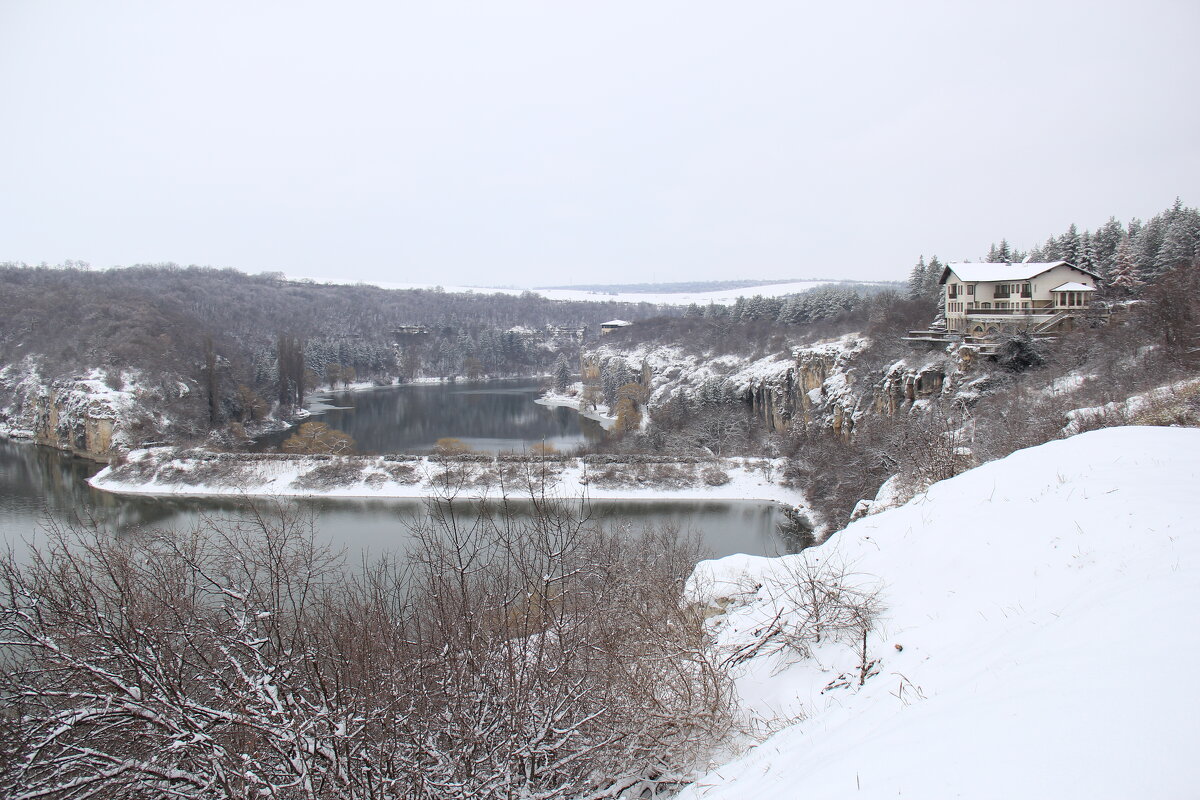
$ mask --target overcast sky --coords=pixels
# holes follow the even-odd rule
[[[1200,205],[1200,2],[851,2],[525,2],[93,2],[0,2],[0,260],[55,263],[76,258],[97,266],[168,261],[317,277],[453,284],[504,285],[796,277],[903,278],[918,255],[976,259],[1001,235],[1026,248],[1075,223],[1094,228],[1110,217],[1151,216],[1175,200]]]

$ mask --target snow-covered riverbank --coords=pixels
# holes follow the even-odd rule
[[[378,457],[294,457],[260,454],[223,454],[162,448],[132,452],[124,463],[107,467],[89,481],[94,488],[112,493],[164,496],[267,496],[416,498],[454,495],[460,497],[497,497],[505,492],[516,496],[542,490],[565,498],[675,500],[759,500],[804,507],[800,491],[779,484],[782,463],[769,459],[738,459],[679,461],[634,456],[537,459],[475,457],[452,459],[418,456]]]
[[[558,393],[551,390],[536,398],[534,402],[547,407],[564,407],[577,411],[581,416],[596,421],[606,430],[611,430],[617,423],[616,417],[610,414],[610,410],[606,404],[598,402],[595,408],[589,408],[579,399],[578,392],[574,395]],[[578,388],[582,384],[574,384]]]
[[[1200,530],[1191,502],[1200,478],[1200,429],[1128,427],[1095,431],[1021,451],[940,483],[905,505],[854,523],[819,546],[779,559],[736,556],[699,565],[690,587],[695,598],[712,609],[717,646],[728,656],[746,712],[777,733],[702,777],[681,795],[681,800],[916,797],[1030,798],[1192,798],[1200,781],[1200,763],[1191,756],[1200,742],[1200,685],[1187,670],[1199,658]],[[875,592],[881,610],[863,648],[853,618],[838,619],[833,612],[858,606]],[[821,613],[814,623],[809,589],[820,586]]]

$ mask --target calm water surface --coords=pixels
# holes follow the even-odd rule
[[[354,407],[326,411],[317,418],[354,436],[363,450],[374,452],[416,451],[430,448],[441,437],[457,437],[478,450],[521,450],[544,440],[563,450],[604,433],[597,424],[567,409],[548,409],[532,402],[538,388],[527,383],[507,385],[425,385],[327,395],[329,405]],[[0,439],[0,541],[13,546],[37,537],[47,523],[90,518],[118,535],[141,529],[160,528],[182,530],[193,527],[205,517],[239,519],[248,515],[248,501],[227,499],[123,497],[95,491],[84,482],[101,466],[48,448]],[[647,525],[671,524],[700,536],[707,550],[714,556],[742,553],[769,555],[796,551],[803,543],[779,533],[783,517],[774,504],[748,501],[638,501],[593,501],[588,508],[593,518],[606,524]],[[289,505],[313,513],[319,533],[351,553],[404,550],[409,538],[408,522],[426,513],[423,500],[334,500],[288,500]]]
[[[544,442],[563,452],[583,443],[598,441],[606,434],[600,424],[566,408],[549,408],[532,402],[543,390],[529,381],[404,385],[367,391],[326,393],[310,400],[310,409],[317,411],[316,419],[352,436],[363,453],[428,452],[440,438],[458,438],[473,450],[486,452],[525,451]],[[263,449],[275,449],[289,434],[285,432],[259,440]]]

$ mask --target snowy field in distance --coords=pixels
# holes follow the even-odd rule
[[[631,292],[607,293],[583,290],[532,288],[528,289],[451,286],[441,286],[443,290],[450,293],[506,294],[518,296],[527,290],[549,299],[568,301],[644,303],[668,305],[710,304],[731,305],[740,297],[774,297],[804,292],[818,287],[836,283],[836,281],[798,281],[708,292],[695,292],[675,293],[661,292],[645,293]],[[369,281],[363,283],[385,289],[411,290],[436,288],[434,284]],[[309,281],[328,284],[353,284],[359,282],[297,277],[290,280]]]

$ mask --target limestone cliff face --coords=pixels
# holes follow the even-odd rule
[[[33,438],[37,443],[71,451],[79,455],[104,460],[115,455],[114,436],[118,422],[117,411],[101,400],[85,401],[81,403],[74,392],[60,388],[53,388],[45,395],[32,398]]]
[[[963,365],[942,353],[906,358],[881,370],[868,368],[860,364],[865,347],[836,349],[808,349],[797,351],[795,364],[782,375],[766,377],[752,384],[746,396],[754,411],[773,430],[780,431],[795,426],[827,425],[839,434],[850,435],[857,421],[867,414],[894,415],[908,411],[922,400],[934,398],[954,389],[964,376]]]
[[[581,356],[581,371],[585,381],[598,381],[600,364],[604,358],[624,358],[631,366],[642,365],[642,383],[651,388],[650,406],[664,404],[678,392],[698,394],[706,383],[717,381],[729,387],[774,432],[809,426],[826,426],[848,437],[864,415],[905,413],[919,402],[958,389],[968,366],[945,352],[914,353],[886,367],[871,362],[871,340],[854,333],[831,341],[795,348],[789,356],[777,354],[752,361],[732,355],[688,354],[678,347],[648,346],[621,351],[607,344]]]
[[[31,439],[37,443],[69,451],[84,457],[105,461],[147,440],[159,438],[171,421],[163,411],[168,395],[176,399],[186,397],[189,391],[185,383],[179,382],[168,392],[161,384],[148,389],[137,373],[127,372],[116,375],[97,369],[82,375],[49,379],[42,374],[36,361],[28,361],[0,369],[0,433],[17,438]]]
[[[835,428],[840,430],[847,418],[846,390],[854,384],[850,352],[834,349],[806,349],[797,352],[794,365],[778,376],[768,377],[752,382],[747,393],[747,398],[758,415],[765,421],[771,430],[782,431],[794,425],[810,425],[830,413]]]
[[[891,367],[883,376],[875,388],[872,406],[875,413],[893,415],[902,410],[911,407],[917,400],[934,397],[941,394],[946,384],[947,368],[945,364],[922,365],[912,366],[902,362]]]

